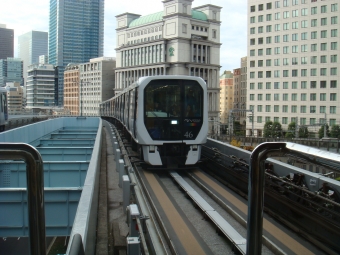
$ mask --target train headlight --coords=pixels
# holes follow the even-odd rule
[[[178,121],[176,120],[171,120],[171,124],[176,125],[174,124],[178,124]]]
[[[150,145],[149,147],[149,151],[150,153],[154,153],[155,151],[155,146],[154,145]]]
[[[197,151],[198,149],[198,145],[193,145],[192,148],[193,151]]]

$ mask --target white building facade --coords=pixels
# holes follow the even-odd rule
[[[163,11],[145,16],[141,16],[136,14],[126,13],[116,16],[117,20],[117,44],[116,53],[117,61],[115,87],[115,92],[117,93],[135,81],[140,77],[144,76],[163,75],[185,75],[202,77],[206,81],[208,88],[208,92],[210,128],[211,130],[213,123],[219,123],[219,97],[220,42],[220,13],[221,7],[208,4],[203,6],[192,8],[192,4],[193,0],[163,0],[164,7]]]
[[[247,107],[254,110],[254,129],[255,136],[262,136],[262,132],[265,122],[270,120],[279,122],[286,131],[290,122],[295,122],[299,125],[314,125],[326,122],[331,126],[335,124],[340,124],[339,75],[339,62],[338,58],[339,52],[339,0],[318,1],[314,0],[281,0],[277,1],[259,0],[248,0],[248,50],[247,67]],[[247,121],[247,134],[250,135],[251,121]]]
[[[79,110],[81,116],[99,116],[99,104],[105,101],[114,96],[115,76],[116,59],[109,57],[100,57],[98,58],[90,59],[90,62],[81,64],[79,66],[79,73],[80,77],[79,80],[80,84],[79,85]]]
[[[50,110],[55,107],[55,91],[57,83],[57,69],[53,65],[47,64],[36,64],[28,66],[27,71],[27,80],[25,88],[26,90],[26,109],[33,109],[33,111],[39,112],[42,110]]]

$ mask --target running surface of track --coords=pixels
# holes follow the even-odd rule
[[[235,254],[233,251],[229,241],[224,237],[220,236],[216,233],[216,229],[210,221],[205,221],[203,214],[200,210],[195,209],[193,203],[185,197],[181,189],[176,186],[171,178],[165,172],[151,171],[140,171],[140,175],[144,181],[149,193],[166,228],[167,234],[176,250],[177,254]],[[284,254],[324,254],[308,242],[279,224],[268,216],[264,217],[264,235],[270,239]],[[193,177],[209,189],[226,204],[246,220],[248,207],[245,200],[200,170],[192,170],[187,173]],[[265,247],[262,247],[262,254],[274,254]],[[196,186],[188,177],[184,177],[191,185]],[[242,229],[239,233],[245,237],[246,229]]]

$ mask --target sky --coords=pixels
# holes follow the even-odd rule
[[[195,7],[210,4],[222,7],[221,12],[221,28],[220,32],[221,36],[220,41],[222,43],[220,53],[220,63],[221,67],[220,72],[222,74],[224,70],[232,70],[240,67],[240,59],[247,55],[247,0],[194,0],[191,7]],[[7,28],[14,29],[14,44],[15,50],[14,54],[17,58],[18,36],[23,34],[32,30],[48,32],[49,26],[49,0],[0,0],[0,24],[6,24]],[[127,0],[123,1],[109,0],[105,0],[105,6],[104,29],[104,56],[109,57],[115,57],[116,39],[116,16],[123,13],[128,12],[141,15],[146,15],[158,12],[163,10],[163,4],[162,0]]]

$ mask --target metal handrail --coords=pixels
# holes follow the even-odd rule
[[[39,152],[31,145],[23,143],[0,143],[0,160],[24,160],[26,164],[27,192],[28,211],[29,221],[29,234],[30,254],[37,255],[46,254],[45,216],[44,203],[44,188],[43,165],[43,161]]]
[[[247,246],[246,255],[261,255],[262,243],[263,217],[264,195],[265,160],[269,157],[278,156],[289,156],[293,155],[306,160],[311,161],[316,165],[339,168],[340,164],[340,155],[335,153],[324,151],[294,143],[277,142],[273,142],[269,143],[262,143],[255,148],[250,156],[248,191],[248,210],[247,233]]]

